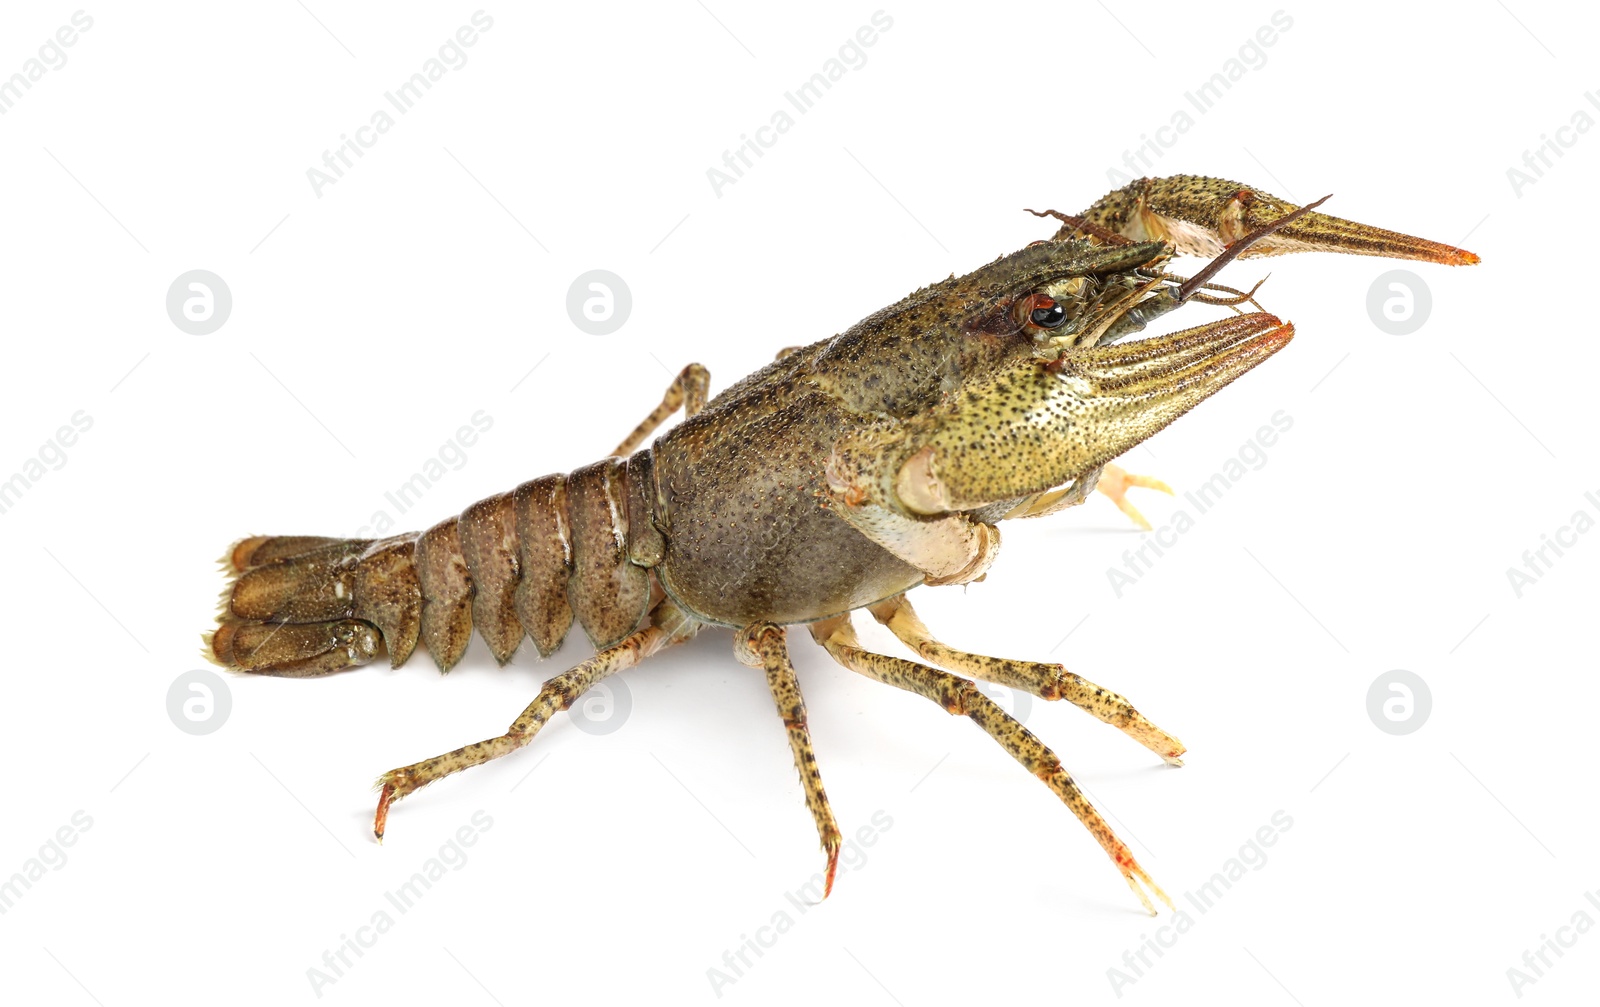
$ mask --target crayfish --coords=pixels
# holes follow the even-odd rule
[[[382,774],[374,830],[381,842],[393,803],[440,778],[520,749],[596,683],[712,625],[733,628],[736,658],[765,672],[827,860],[825,892],[831,890],[842,842],[812,749],[804,704],[788,651],[788,627],[800,625],[846,669],[914,693],[974,722],[1062,799],[1102,846],[1147,910],[1155,910],[1140,881],[1171,905],[1046,745],[974,686],[973,678],[1076,704],[1176,766],[1185,747],[1121,696],[1056,664],[967,654],[935,639],[906,598],[915,587],[982,580],[998,552],[1002,519],[1046,516],[1084,501],[1097,487],[1137,517],[1125,494],[1130,486],[1165,487],[1111,462],[1289,344],[1294,327],[1255,307],[1254,294],[1213,283],[1217,269],[1234,258],[1323,250],[1464,265],[1479,261],[1464,250],[1324,215],[1230,181],[1179,175],[1130,183],[1076,216],[1053,212],[1060,231],[966,274],[924,287],[829,339],[786,350],[765,367],[708,400],[709,372],[696,363],[681,370],[651,414],[605,458],[566,474],[547,475],[476,503],[426,530],[372,541],[298,536],[248,537],[223,558],[233,576],[207,656],[237,672],[309,678],[365,664],[384,654],[399,667],[421,643],[444,671],[462,659],[474,627],[503,665],[527,636],[542,657],[556,652],[576,621],[597,653],[551,679],[504,734]],[[1235,307],[1232,317],[1161,336],[1120,342],[1190,300]],[[861,647],[850,618],[864,608],[921,660],[876,654]],[[1167,271],[1180,252],[1213,259],[1191,278]],[[655,429],[682,407],[685,420],[646,445]]]

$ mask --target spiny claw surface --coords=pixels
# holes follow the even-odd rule
[[[1064,225],[1055,237],[1093,238],[1096,228],[1137,241],[1158,240],[1170,242],[1179,252],[1212,258],[1250,231],[1294,211],[1300,207],[1261,190],[1225,179],[1188,175],[1140,179],[1105,196],[1081,215],[1087,226]],[[1471,265],[1481,261],[1476,254],[1460,248],[1312,211],[1241,253],[1242,258],[1315,251],[1377,256],[1433,262],[1448,265]]]

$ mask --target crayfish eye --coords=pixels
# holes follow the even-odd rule
[[[1067,316],[1065,308],[1057,302],[1050,301],[1047,306],[1036,307],[1031,311],[1030,320],[1032,324],[1041,328],[1052,329],[1060,327],[1066,320]]]

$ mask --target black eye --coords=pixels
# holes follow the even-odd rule
[[[1036,308],[1031,312],[1030,319],[1033,325],[1043,328],[1052,329],[1059,327],[1066,321],[1066,311],[1059,303],[1053,303],[1047,307]]]

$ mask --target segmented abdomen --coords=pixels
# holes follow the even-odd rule
[[[395,667],[407,660],[420,641],[445,671],[462,659],[475,625],[499,663],[508,662],[526,633],[543,656],[559,648],[575,618],[598,649],[612,645],[637,628],[647,612],[651,591],[649,568],[659,562],[665,544],[653,521],[655,494],[649,450],[625,458],[609,458],[571,472],[543,477],[483,500],[424,531],[373,541],[298,536],[244,539],[224,558],[238,577],[225,593],[221,624],[210,639],[211,652],[221,663],[241,670],[290,675],[320,674],[372,660],[381,639]]]

